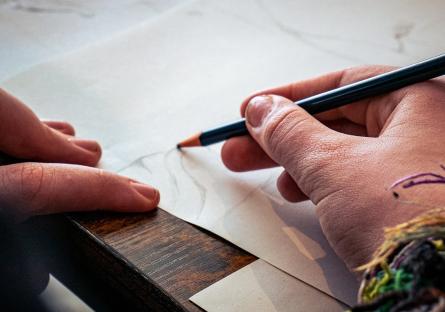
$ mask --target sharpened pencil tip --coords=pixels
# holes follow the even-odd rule
[[[177,144],[177,149],[179,149],[179,150],[185,147],[194,147],[201,146],[200,137],[201,133],[198,133],[183,141]]]

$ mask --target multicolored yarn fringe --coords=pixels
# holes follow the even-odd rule
[[[373,260],[357,270],[366,270],[359,292],[359,300],[360,304],[351,309],[352,312],[367,311],[390,312],[406,311],[431,312],[445,311],[445,208],[432,210],[410,221],[385,230],[385,241],[377,251]]]

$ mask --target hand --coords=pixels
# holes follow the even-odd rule
[[[97,142],[74,137],[74,128],[66,122],[41,122],[31,110],[18,100],[0,89],[0,151],[12,157],[33,161],[10,165],[0,166],[0,211],[12,217],[17,221],[21,221],[33,215],[37,215],[70,211],[93,210],[101,210],[130,211],[137,212],[150,210],[158,206],[159,200],[159,192],[153,188],[124,177],[95,168],[85,167],[96,165],[101,155],[101,149]]]
[[[243,171],[282,166],[284,171],[277,181],[277,186],[283,197],[294,203],[309,198],[315,205],[322,229],[333,248],[351,270],[365,263],[382,241],[384,227],[400,224],[429,209],[445,205],[445,184],[438,183],[424,184],[405,189],[400,185],[391,187],[396,180],[412,174],[427,172],[445,173],[441,167],[445,162],[445,80],[438,79],[410,86],[383,96],[368,99],[313,116],[296,106],[293,101],[332,89],[385,72],[392,68],[372,66],[344,70],[313,79],[259,92],[245,100],[241,107],[242,115],[246,116],[248,129],[251,135],[228,140],[222,148],[222,158],[227,167],[235,171]]]

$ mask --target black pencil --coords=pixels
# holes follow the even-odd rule
[[[434,78],[445,74],[445,54],[443,54],[424,61],[357,82],[313,96],[294,102],[311,114],[315,114],[323,112],[370,97],[376,96],[388,92],[392,91],[420,82]],[[205,146],[223,141],[235,136],[239,136],[248,134],[244,118],[239,121],[232,123],[199,133],[179,143],[176,147],[180,148],[198,146]]]

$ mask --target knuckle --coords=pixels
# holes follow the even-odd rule
[[[36,163],[26,163],[21,166],[20,174],[17,178],[19,179],[20,187],[20,194],[22,198],[26,201],[33,201],[47,194],[43,189],[43,184],[50,182],[53,178],[53,174],[50,170],[46,170],[43,165]]]
[[[301,128],[307,119],[307,117],[302,117],[298,111],[294,110],[288,110],[281,113],[270,121],[266,126],[264,130],[264,139],[268,146],[269,151],[274,158],[278,161],[284,159],[294,152],[292,145],[297,143],[297,137],[300,144],[304,138],[303,132]]]
[[[288,157],[308,158],[308,161],[319,162],[327,162],[334,157],[339,156],[343,157],[347,155],[347,150],[348,144],[345,142],[341,144],[338,137],[333,137],[326,132],[320,133],[315,133],[313,129],[309,124],[311,116],[303,114],[296,110],[289,110],[279,115],[268,123],[264,131],[264,141],[266,141],[270,153],[275,157],[279,158],[279,160],[288,159]]]
[[[95,170],[95,175],[97,183],[97,186],[102,189],[107,189],[110,185],[111,184],[113,179],[109,178],[111,177],[105,170],[101,169],[92,169]]]
[[[0,176],[2,191],[0,201],[8,206],[13,210],[12,214],[25,215],[33,215],[45,210],[50,205],[52,198],[51,185],[54,185],[54,170],[46,168],[41,164],[35,163],[23,163],[21,164],[11,165],[3,167],[0,172]]]

